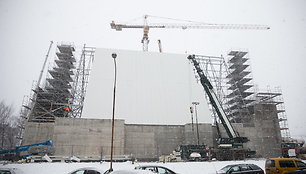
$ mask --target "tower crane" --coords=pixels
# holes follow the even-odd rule
[[[148,34],[150,28],[164,28],[181,29],[185,30],[186,29],[241,29],[262,30],[267,30],[271,28],[265,25],[247,24],[223,24],[203,23],[196,22],[190,23],[154,23],[148,24],[147,19],[150,15],[144,15],[144,24],[127,24],[115,23],[113,20],[111,24],[110,24],[112,29],[114,29],[117,31],[122,31],[123,28],[130,28],[143,29],[143,37],[141,41],[143,45],[143,51],[148,51],[149,38]],[[155,16],[150,16],[153,17]],[[190,22],[192,21],[187,21]]]

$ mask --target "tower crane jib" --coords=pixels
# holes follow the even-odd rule
[[[148,51],[149,37],[148,38],[149,29],[154,28],[158,28],[163,29],[161,28],[178,29],[184,29],[182,30],[189,29],[237,29],[246,30],[244,29],[257,30],[267,30],[271,28],[265,25],[247,24],[221,24],[201,23],[150,23],[149,25],[147,21],[148,15],[144,15],[144,23],[142,24],[125,24],[115,23],[113,20],[111,24],[110,24],[112,29],[114,29],[117,31],[122,31],[123,28],[128,28],[143,29],[143,37],[141,41],[143,45],[143,51]]]

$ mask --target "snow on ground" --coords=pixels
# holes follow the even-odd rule
[[[159,162],[143,163],[137,163],[133,164],[130,162],[126,162],[118,163],[120,162],[113,163],[113,170],[131,169],[135,169],[133,168],[140,165],[155,165],[164,166],[178,173],[183,174],[206,174],[204,173],[211,174],[216,173],[216,171],[227,165],[231,164],[246,163],[250,163],[255,164],[264,169],[265,159],[259,159],[257,160],[235,161],[223,161],[201,162],[179,162],[163,163]],[[35,163],[13,164],[5,164],[7,165],[0,164],[0,168],[16,168],[20,170],[26,174],[66,174],[76,169],[84,167],[92,167],[99,168],[105,171],[110,167],[110,162],[104,162],[102,163]]]

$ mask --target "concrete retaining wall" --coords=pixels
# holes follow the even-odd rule
[[[92,156],[97,156],[106,155],[110,154],[111,140],[111,120],[99,119],[73,119],[57,118],[55,124],[53,140],[56,148],[56,155],[65,155],[88,156],[89,154]],[[124,120],[116,120],[115,123],[116,126],[114,140],[114,155],[118,155],[123,154],[124,138]]]
[[[168,154],[174,150],[178,145],[183,143],[184,139],[184,126],[180,125],[135,125],[137,124],[129,125],[125,125],[126,139],[126,143],[125,148],[127,154],[133,154],[136,158],[147,159],[158,159],[159,156],[163,154]]]
[[[55,155],[66,156],[94,156],[98,157],[110,155],[111,137],[111,120],[101,119],[62,118],[56,118],[55,123],[41,123],[27,122],[23,144],[30,144],[52,140],[56,149]],[[142,159],[156,159],[161,155],[170,154],[179,144],[197,144],[197,126],[194,123],[194,133],[191,124],[179,125],[156,125],[134,124],[125,124],[124,120],[115,120],[114,155],[133,155],[137,158]],[[255,106],[254,126],[252,127],[241,124],[233,124],[234,128],[239,132],[240,136],[248,137],[251,141],[244,145],[252,150],[256,150],[261,157],[277,157],[281,155],[280,148],[281,138],[276,109],[275,105],[259,105]],[[216,127],[202,123],[198,125],[199,135],[199,143],[211,146],[217,145],[215,141],[217,136]],[[226,136],[224,128],[220,125],[222,135]]]
[[[22,146],[23,145],[32,144],[44,142],[48,140],[52,140],[53,139],[54,131],[54,123],[43,123],[27,122],[25,128],[25,132],[23,136]]]

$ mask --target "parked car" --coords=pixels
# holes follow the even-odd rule
[[[267,158],[265,164],[265,170],[266,174],[282,174],[301,169],[306,167],[306,164],[300,160],[293,158]]]
[[[22,174],[25,173],[20,170],[21,169],[14,168],[0,168],[0,174]]]
[[[138,170],[117,170],[119,171],[115,171],[108,173],[111,174],[154,174],[154,173],[150,171]]]
[[[74,171],[69,173],[70,174],[153,174],[153,173],[149,171],[145,171],[129,170],[116,170],[112,171],[106,170],[106,171],[101,169],[90,167],[85,167],[87,168],[82,168],[75,170]]]
[[[306,174],[306,168],[301,168],[297,170],[296,170],[286,173],[287,174]]]
[[[149,165],[147,166],[138,166],[134,168],[137,170],[146,170],[154,172],[152,173],[163,174],[177,174],[177,173],[167,168],[162,166]]]
[[[258,166],[254,164],[235,164],[233,165],[228,165],[224,167],[217,172],[219,174],[246,174],[244,173],[251,174],[264,174],[264,170],[262,169]]]
[[[105,171],[102,170],[97,168],[90,167],[86,167],[84,168],[80,168],[69,173],[70,174],[103,174]]]

